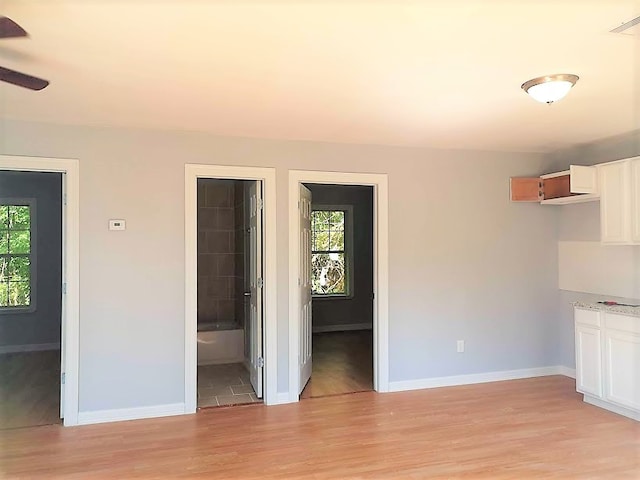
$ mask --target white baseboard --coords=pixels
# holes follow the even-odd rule
[[[35,344],[15,345],[10,345],[0,346],[0,354],[12,353],[31,352],[39,351],[60,350],[60,343],[58,342],[56,343]]]
[[[342,331],[370,330],[372,330],[372,323],[358,323],[356,324],[330,325],[323,325],[313,326],[312,329],[313,333],[320,333]]]
[[[565,371],[569,371],[568,367],[554,366],[549,367],[545,367],[483,373],[421,379],[389,382],[389,392],[395,392],[422,389],[464,385],[501,381],[536,377],[554,375],[565,375]]]
[[[120,409],[78,412],[78,424],[83,425],[140,419],[161,417],[185,414],[185,403],[176,403],[174,404],[169,404],[144,407],[139,407]]]
[[[558,366],[559,372],[559,374],[575,379],[576,377],[576,372],[575,368],[566,367],[561,365],[562,366]]]
[[[276,398],[276,403],[273,404],[275,405],[279,405],[284,404],[293,403],[293,400],[291,400],[289,392],[278,392]]]
[[[592,397],[588,395],[584,395],[583,401],[594,406],[599,407],[635,420],[640,422],[640,412],[636,411],[604,401],[600,399]]]

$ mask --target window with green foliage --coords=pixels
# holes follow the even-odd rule
[[[312,243],[312,294],[327,296],[345,296],[350,294],[349,275],[349,251],[345,242],[347,230],[348,210],[314,210],[311,217]]]
[[[0,310],[30,307],[32,303],[31,298],[31,266],[32,262],[31,215],[31,205],[0,204]]]

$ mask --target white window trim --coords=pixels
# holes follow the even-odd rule
[[[30,207],[30,245],[31,251],[29,255],[30,259],[30,306],[0,307],[0,315],[11,315],[31,313],[36,312],[37,298],[37,203],[35,198],[2,197],[0,200],[0,206],[10,205],[13,206],[22,206],[26,205]]]
[[[337,300],[352,299],[354,295],[354,221],[354,210],[353,205],[334,205],[314,204],[312,199],[311,211],[345,211],[345,254],[347,258],[347,294],[322,294],[312,293],[313,299],[322,301],[329,300]]]

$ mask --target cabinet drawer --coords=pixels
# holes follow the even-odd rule
[[[597,327],[601,326],[600,312],[595,310],[591,310],[585,309],[575,308],[574,312],[574,316],[576,324],[587,325]]]
[[[634,317],[625,315],[609,313],[604,314],[606,329],[612,329],[619,330],[630,333],[640,334],[640,317]]]

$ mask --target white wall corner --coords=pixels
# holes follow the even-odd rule
[[[450,376],[411,380],[397,381],[393,381],[389,383],[389,392],[395,392],[422,389],[466,385],[520,379],[556,375],[561,375],[570,376],[571,371],[568,367],[558,366],[551,366],[549,367],[544,367],[504,371],[491,372],[475,374]],[[575,378],[575,370],[572,377]]]
[[[119,409],[92,411],[79,412],[78,417],[78,424],[83,425],[112,422],[164,417],[185,414],[185,403],[176,403],[174,404],[168,404],[144,407],[138,407],[123,409]]]

